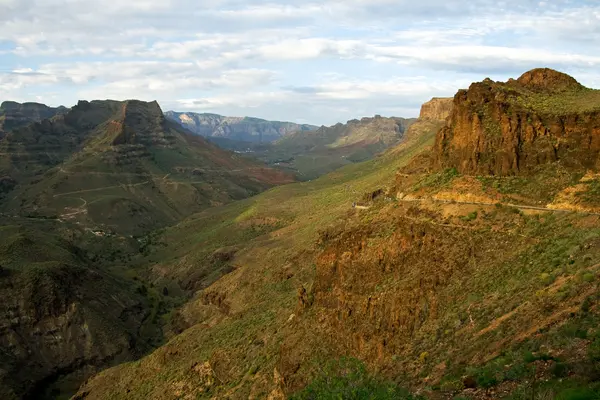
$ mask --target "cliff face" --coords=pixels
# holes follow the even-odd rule
[[[164,114],[167,118],[176,122],[192,132],[205,137],[217,137],[243,141],[263,143],[264,142],[271,142],[294,132],[301,131],[310,131],[318,128],[312,125],[291,123],[292,122],[269,121],[256,118],[246,117],[227,117],[215,114],[187,113],[181,113],[170,111]]]
[[[142,338],[139,333],[149,314],[149,300],[134,290],[132,284],[99,268],[84,255],[85,251],[64,239],[52,234],[4,225],[3,240],[0,246],[0,289],[4,295],[0,306],[0,375],[0,399],[34,399],[55,398],[45,393],[56,383],[67,393],[76,389],[78,383],[102,367],[134,359],[150,348],[147,338]]]
[[[112,121],[117,132],[112,144],[117,145],[125,144],[130,145],[151,145],[168,146],[174,141],[174,137],[165,127],[165,118],[157,102],[156,101],[148,103],[135,100],[126,101],[122,106],[122,118]]]
[[[453,102],[453,98],[433,98],[427,102],[422,105],[419,118],[426,120],[445,120],[450,114],[452,110]]]
[[[452,113],[444,126],[437,135],[434,149],[433,166],[438,169],[452,167],[464,174],[512,175],[530,172],[539,165],[558,161],[569,169],[597,169],[600,150],[600,91],[585,88],[570,76],[548,69],[536,69],[526,73],[517,80],[510,80],[505,83],[488,80],[472,84],[468,90],[461,90],[454,96]]]

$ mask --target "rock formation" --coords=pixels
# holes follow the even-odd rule
[[[446,124],[437,135],[433,157],[433,166],[438,169],[452,167],[464,174],[502,175],[528,174],[541,164],[558,162],[570,169],[597,169],[600,150],[600,91],[586,88],[568,75],[549,69],[535,69],[522,75],[519,79],[506,82],[495,82],[489,79],[471,85],[468,90],[460,90],[454,97],[453,110]]]
[[[451,98],[437,98],[435,97],[422,105],[419,118],[426,120],[445,120],[450,114],[452,109],[453,99]]]

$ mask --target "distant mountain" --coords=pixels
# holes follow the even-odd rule
[[[315,130],[319,127],[306,124],[298,124],[290,122],[270,121],[257,118],[247,117],[227,117],[215,114],[204,113],[182,112],[169,111],[164,114],[168,119],[172,120],[194,133],[207,138],[214,137],[256,143],[263,143],[272,142],[297,131],[310,131]]]
[[[314,131],[299,131],[289,135],[269,145],[250,148],[253,155],[269,164],[288,169],[296,173],[300,179],[312,179],[348,164],[367,160],[400,142],[409,126],[417,120],[412,118],[390,118],[375,116],[376,117],[350,120],[345,124],[339,123],[330,127],[323,126]]]
[[[6,101],[0,104],[0,138],[6,132],[19,127],[27,125],[34,122],[38,122],[44,119],[50,118],[58,114],[61,114],[67,112],[67,108],[62,106],[55,108],[49,107],[43,104],[29,102],[27,103],[19,103],[11,101]]]
[[[237,155],[220,149],[165,118],[158,104],[133,101],[81,101],[66,113],[9,132],[0,144],[0,189],[16,191],[5,199],[4,209],[28,215],[76,219],[96,228],[136,234],[177,222],[184,216],[207,207],[250,196],[274,185],[291,181],[289,176]]]

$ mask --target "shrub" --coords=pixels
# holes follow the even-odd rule
[[[555,362],[550,369],[550,371],[555,377],[560,378],[567,376],[568,372],[569,369],[567,364],[560,362]]]
[[[477,219],[478,215],[479,214],[475,211],[470,213],[466,216],[462,217],[463,220],[468,221],[472,221],[476,219]]]
[[[591,272],[587,272],[585,273],[584,273],[582,278],[584,282],[593,282],[595,278],[594,274],[590,273]]]
[[[588,354],[589,359],[594,362],[599,362],[600,360],[600,339],[596,338],[589,344],[587,352]]]
[[[290,399],[295,400],[368,400],[390,400],[394,399],[401,400],[409,400],[418,399],[418,397],[413,396],[407,391],[395,385],[395,384],[378,379],[368,374],[364,365],[358,361],[353,359],[343,359],[328,364],[317,378],[303,390],[290,397]]]
[[[540,279],[545,286],[552,284],[554,281],[554,277],[551,275],[547,273],[543,273],[540,275]]]
[[[568,389],[563,391],[556,396],[556,400],[595,400],[600,399],[600,394],[590,389],[582,388],[574,388]]]

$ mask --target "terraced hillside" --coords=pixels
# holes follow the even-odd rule
[[[103,101],[81,102],[65,114],[10,132],[0,143],[0,163],[5,213],[31,216],[75,220],[100,231],[116,231],[129,234],[139,234],[174,223],[187,215],[207,207],[254,195],[271,186],[291,182],[291,178],[282,173],[222,150],[165,119],[157,103]]]
[[[597,398],[600,388],[598,356],[600,311],[598,291],[600,254],[600,219],[593,167],[585,173],[562,164],[560,158],[519,176],[479,175],[449,167],[438,168],[438,145],[449,129],[409,130],[403,143],[375,160],[348,166],[313,181],[284,186],[263,193],[251,201],[243,201],[198,213],[156,237],[149,254],[154,283],[186,282],[197,294],[169,320],[170,341],[147,357],[102,372],[79,389],[79,398],[94,399],[119,398],[231,398],[310,399],[365,395],[377,398],[494,399]],[[215,270],[230,272],[206,288],[193,282]],[[586,208],[571,204],[567,193],[586,202]],[[455,97],[453,113],[468,106]],[[454,128],[452,117],[446,121],[446,128]]]

